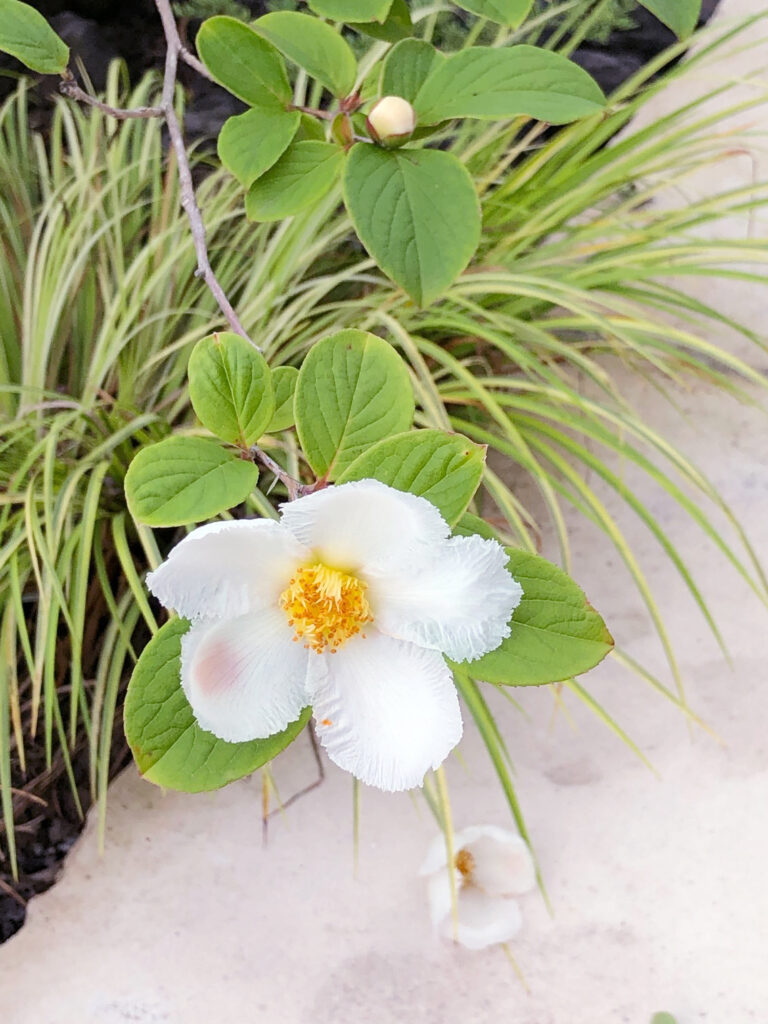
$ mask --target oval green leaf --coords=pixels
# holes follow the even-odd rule
[[[175,618],[164,625],[146,646],[136,665],[127,691],[124,714],[125,734],[140,772],[147,781],[169,789],[190,793],[214,790],[251,773],[272,759],[293,741],[305,726],[311,714],[311,708],[305,709],[300,718],[285,730],[268,738],[240,743],[226,743],[198,725],[180,683],[181,639],[190,627],[186,620]]]
[[[224,167],[234,175],[246,189],[274,165],[289,146],[301,122],[301,114],[296,111],[288,111],[282,106],[259,105],[242,114],[231,117],[224,123],[218,138],[218,153]]]
[[[533,0],[455,0],[458,6],[472,13],[498,24],[513,27],[519,26],[530,12],[533,5]]]
[[[266,433],[273,433],[289,429],[295,424],[294,403],[294,397],[299,374],[298,370],[292,366],[280,366],[272,371],[272,383],[274,395],[274,411],[271,419],[266,429]]]
[[[477,534],[485,539],[500,540],[494,528],[482,518],[470,512],[465,512],[454,527],[454,534],[464,536],[469,536],[473,534]]]
[[[404,39],[393,47],[387,56],[383,64],[380,88],[380,96],[397,95],[413,103],[420,90],[426,81],[439,65],[445,62],[445,56],[429,43],[423,40],[411,39]]]
[[[241,503],[253,490],[258,480],[258,471],[255,465],[228,452],[213,440],[193,437],[172,437],[140,450],[130,464],[125,480],[125,490],[128,507],[135,520],[153,527],[177,526],[206,520]]]
[[[269,41],[286,57],[324,85],[337,97],[344,97],[352,91],[357,71],[357,64],[351,48],[331,26],[309,15],[286,11],[279,11],[264,15],[254,23],[255,31]]]
[[[504,118],[525,115],[554,124],[563,124],[600,112],[606,101],[600,87],[587,72],[560,54],[530,45],[519,45],[504,48],[472,47],[452,55],[432,72],[413,102],[420,123],[429,124],[450,118],[469,117],[484,119]]]
[[[405,0],[393,0],[386,20],[382,23],[374,21],[368,22],[362,22],[352,21],[348,22],[349,27],[374,38],[385,41],[395,43],[412,35],[413,26],[409,7]]]
[[[59,74],[66,70],[69,58],[69,49],[62,39],[55,33],[41,13],[20,0],[0,0],[0,49],[16,58],[29,68],[43,74]]]
[[[246,448],[255,443],[266,430],[275,409],[271,372],[262,355],[247,340],[232,332],[220,332],[205,338],[195,346],[188,364],[189,392],[193,408],[203,425],[222,440]]]
[[[453,525],[461,518],[481,481],[485,462],[486,449],[460,435],[447,433],[439,430],[425,429],[405,433],[382,440],[356,459],[338,479],[338,483],[368,478],[374,478],[399,490],[422,496],[435,505],[449,524]]]
[[[253,184],[246,199],[246,214],[252,221],[272,221],[294,215],[324,196],[339,178],[345,155],[343,150],[331,143],[310,140],[295,143],[289,147],[272,168]]]
[[[350,22],[366,22],[373,21],[384,22],[392,5],[393,0],[308,0],[308,6],[317,15],[337,21]]]
[[[227,90],[250,105],[258,105],[269,101],[270,95],[288,104],[292,98],[291,88],[283,59],[273,45],[247,25],[233,17],[220,15],[205,20],[196,37],[196,46],[201,59],[214,79]]]
[[[542,558],[521,549],[508,548],[508,570],[523,587],[523,597],[511,620],[511,635],[495,650],[475,661],[464,663],[473,677],[489,682],[516,686],[541,685],[564,680],[588,671],[597,665],[613,648],[613,640],[602,618],[589,603],[581,589],[563,570]]]
[[[326,141],[326,133],[324,123],[312,116],[303,113],[301,116],[301,121],[299,129],[295,137],[295,141]]]
[[[701,14],[702,6],[702,0],[637,0],[640,4],[653,14],[682,40],[691,35],[695,29]]]
[[[335,479],[368,448],[383,439],[410,427],[414,413],[414,398],[410,378],[404,362],[391,345],[374,335],[357,330],[345,330],[322,340],[310,350],[300,370],[294,401],[297,430],[302,449],[310,465],[318,476]]]
[[[479,242],[481,222],[480,207],[473,182],[464,166],[451,154],[443,151],[408,149],[389,151],[374,145],[357,144],[348,155],[344,179],[345,201],[360,239],[382,270],[405,289],[418,305],[426,306],[452,283],[469,262]]]

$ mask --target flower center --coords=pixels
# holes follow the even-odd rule
[[[476,865],[475,858],[469,850],[465,849],[461,849],[456,855],[454,861],[455,866],[461,875],[463,884],[469,884]]]
[[[280,597],[280,604],[288,616],[289,625],[295,629],[294,641],[303,641],[306,648],[322,653],[329,647],[332,654],[351,637],[357,634],[368,623],[373,621],[366,593],[367,585],[356,577],[340,570],[319,563],[299,568],[291,579],[289,585]]]

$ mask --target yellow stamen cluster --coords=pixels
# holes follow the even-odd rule
[[[456,868],[462,876],[462,884],[469,884],[476,865],[475,858],[469,850],[465,849],[461,849],[455,856],[454,863]]]
[[[288,616],[289,623],[295,630],[294,641],[303,641],[305,647],[320,654],[330,647],[330,653],[335,653],[342,644],[373,620],[366,594],[367,585],[351,574],[319,563],[298,568],[280,599],[280,604]]]

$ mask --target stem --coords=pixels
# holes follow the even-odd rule
[[[87,93],[77,85],[68,69],[63,76],[63,80],[60,84],[60,91],[69,98],[97,108],[102,112],[119,120],[159,118],[166,116],[163,107],[142,107],[131,109],[118,108],[110,106]]]
[[[203,77],[212,82],[215,81],[205,66],[195,55],[190,52],[186,46],[182,45],[179,51],[179,58]]]
[[[217,301],[222,312],[233,331],[252,343],[214,273],[209,260],[204,226],[201,213],[197,203],[183,134],[174,105],[175,91],[179,56],[184,50],[169,0],[154,0],[161,20],[167,45],[162,97],[162,105],[177,160],[178,174],[181,187],[181,203],[187,215],[197,256],[197,273],[205,282]]]
[[[304,485],[285,471],[282,467],[257,445],[253,445],[249,450],[249,454],[254,462],[258,462],[273,473],[286,487],[290,502],[298,497],[312,492],[317,487],[313,485]]]
[[[291,104],[287,109],[302,112],[323,120],[332,121],[336,115],[334,112],[308,106],[298,105]]]
[[[444,767],[440,765],[434,772],[437,784],[438,795],[446,850],[446,856],[450,882],[453,934],[454,942],[457,938],[458,928],[458,919],[457,900],[458,896],[455,863],[454,835],[451,809]]]
[[[202,215],[197,201],[182,128],[174,105],[179,59],[212,81],[206,67],[183,45],[169,0],[154,0],[161,21],[166,41],[166,54],[161,103],[160,107],[146,107],[131,109],[114,108],[88,94],[77,85],[71,72],[67,69],[62,76],[61,91],[68,97],[96,108],[108,115],[118,119],[165,118],[176,159],[182,205],[189,222],[197,259],[196,275],[202,278],[212,294],[231,329],[259,349],[248,335],[211,267]]]
[[[317,778],[312,782],[295,793],[284,802],[280,801],[278,795],[278,807],[268,812],[262,819],[263,841],[266,846],[268,824],[270,817],[279,812],[284,812],[287,808],[307,794],[320,786],[325,781],[325,772],[321,756],[318,748],[316,736],[311,721],[307,726],[306,730],[318,772]],[[262,798],[262,813],[264,814],[264,802]]]

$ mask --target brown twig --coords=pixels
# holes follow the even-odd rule
[[[325,781],[325,772],[315,733],[310,722],[306,731],[309,738],[311,748],[317,769],[317,778],[294,794],[276,808],[268,811],[268,801],[263,801],[262,812],[262,842],[266,846],[268,838],[268,822],[275,814],[284,812],[290,806],[306,795],[320,786]]]
[[[193,54],[189,50],[184,44],[179,51],[179,58],[203,77],[212,82],[215,81],[203,63]]]
[[[307,106],[291,104],[288,108],[290,110],[302,112],[323,120],[332,121],[336,116],[335,112]]]
[[[69,98],[94,107],[106,114],[119,120],[159,118],[166,116],[163,107],[143,107],[128,109],[112,107],[87,93],[77,85],[71,73],[68,69],[62,75],[63,79],[59,86],[61,93]]]
[[[179,59],[184,61],[207,79],[211,77],[201,62],[189,52],[182,42],[169,0],[154,0],[161,21],[166,41],[166,55],[161,106],[126,109],[111,107],[85,92],[78,86],[69,70],[62,75],[61,91],[71,98],[92,106],[117,119],[165,118],[176,159],[181,193],[181,203],[189,222],[197,259],[196,275],[203,279],[216,300],[222,313],[232,330],[256,346],[245,330],[237,314],[212,269],[208,253],[204,223],[197,201],[182,128],[175,107],[175,94]]]
[[[305,485],[290,475],[273,459],[257,445],[253,445],[249,450],[249,454],[252,460],[259,463],[274,474],[285,486],[288,493],[289,500],[293,501],[300,496],[310,493],[315,489],[315,485]]]
[[[251,341],[211,267],[208,255],[204,225],[196,197],[182,129],[176,113],[174,101],[179,57],[184,50],[169,0],[154,0],[161,20],[166,40],[166,58],[162,97],[162,105],[171,140],[175,151],[182,198],[181,202],[189,221],[197,258],[197,273],[205,282],[217,301],[222,312],[233,331]]]

